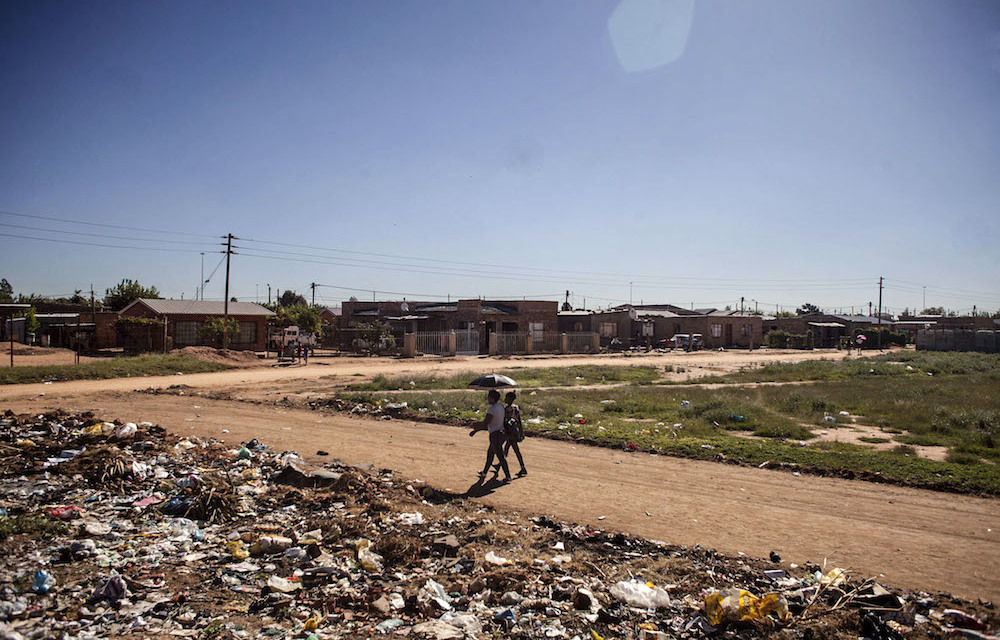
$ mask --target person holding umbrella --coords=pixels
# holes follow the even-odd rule
[[[859,356],[862,355],[862,350],[864,343],[867,339],[865,335],[861,334],[858,334],[855,340],[857,348],[858,354]]]
[[[486,463],[483,470],[479,475],[485,477],[495,456],[498,460],[500,465],[506,475],[502,482],[506,483],[511,481],[511,476],[503,449],[506,439],[504,420],[506,411],[504,406],[500,402],[500,392],[495,389],[490,389],[487,398],[489,405],[484,420],[472,430],[469,435],[474,436],[479,430],[488,430],[490,442]]]

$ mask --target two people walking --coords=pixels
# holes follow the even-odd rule
[[[490,441],[485,467],[479,475],[485,478],[495,458],[498,462],[495,474],[502,468],[505,475],[503,483],[510,482],[512,478],[509,470],[506,454],[513,448],[520,466],[520,470],[517,475],[522,476],[528,474],[518,444],[523,438],[523,429],[518,406],[514,403],[516,392],[508,392],[505,398],[506,406],[500,403],[500,393],[496,390],[490,390],[487,397],[489,405],[483,421],[470,432],[470,436],[481,430],[488,430]]]

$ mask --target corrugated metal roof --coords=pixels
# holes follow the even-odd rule
[[[845,326],[844,324],[833,322],[809,322],[808,325],[818,327],[844,328]]]
[[[136,304],[143,304],[159,315],[223,315],[225,311],[225,303],[221,301],[209,301],[162,299],[138,299],[128,306],[126,310]],[[269,316],[276,315],[272,311],[256,303],[242,302],[230,302],[228,306],[229,316]]]

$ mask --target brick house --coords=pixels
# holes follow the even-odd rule
[[[549,339],[549,335],[555,335],[558,327],[558,303],[553,301],[507,300],[486,300],[472,299],[451,302],[387,301],[368,302],[350,301],[342,303],[341,327],[345,327],[376,320],[388,323],[399,337],[403,333],[442,332],[478,332],[479,353],[487,353],[490,333],[518,333],[531,334],[536,344]]]
[[[677,334],[701,334],[706,348],[744,348],[759,347],[763,339],[763,326],[761,316],[745,312],[710,308],[692,310],[668,304],[659,305],[640,305],[632,306],[638,321],[653,323],[651,328],[646,327],[634,328],[633,333],[640,332],[640,343],[649,336],[654,345]]]
[[[224,317],[225,302],[219,301],[175,300],[169,299],[137,299],[120,312],[119,316],[165,320],[167,349],[202,344],[197,335],[199,328],[207,319]],[[276,314],[261,305],[247,302],[229,302],[229,317],[239,322],[239,331],[230,337],[229,348],[237,350],[265,351],[267,319]]]

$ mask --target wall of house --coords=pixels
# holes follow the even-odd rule
[[[195,329],[194,338],[187,340],[178,335],[178,323],[194,322],[200,325],[209,319],[220,316],[201,314],[177,314],[167,316],[167,349],[200,344]],[[244,316],[233,315],[229,317],[241,323],[252,323],[256,327],[254,331],[255,335],[253,342],[241,342],[238,335],[230,337],[229,348],[235,350],[243,350],[264,351],[266,346],[266,324],[267,318],[263,316]],[[161,319],[163,318],[140,304],[133,306],[121,314],[129,316]]]

